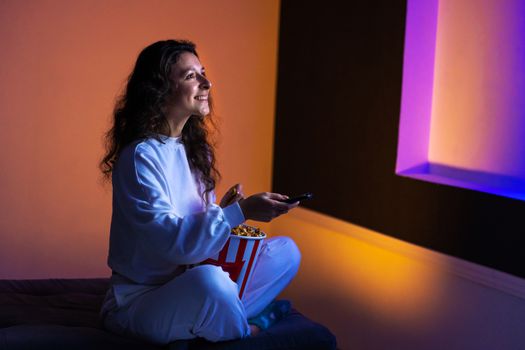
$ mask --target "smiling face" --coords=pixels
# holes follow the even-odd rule
[[[172,65],[170,78],[171,78],[173,85],[172,89],[173,93],[169,105],[173,117],[174,111],[178,118],[184,118],[192,115],[205,116],[210,113],[210,109],[208,100],[211,84],[205,75],[205,70],[202,66],[198,58],[193,53],[187,52],[183,52],[179,57],[178,61]]]

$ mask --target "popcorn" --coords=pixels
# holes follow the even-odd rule
[[[239,225],[239,226],[232,228],[231,233],[232,234],[240,236],[255,237],[263,237],[265,236],[264,232],[260,231],[260,229],[246,225]]]
[[[252,275],[253,269],[257,260],[264,238],[266,238],[266,234],[257,228],[246,225],[240,225],[231,229],[231,235],[221,251],[203,262],[201,264],[210,264],[220,266],[225,272],[229,273],[230,278],[238,285],[239,298],[242,298],[247,285]]]

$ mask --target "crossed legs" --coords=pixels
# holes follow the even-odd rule
[[[105,327],[117,333],[131,335],[159,344],[166,344],[175,340],[201,337],[211,341],[221,341],[247,337],[252,333],[246,319],[258,314],[288,285],[297,272],[300,260],[299,250],[293,241],[286,237],[276,237],[265,240],[250,280],[242,300],[239,299],[237,286],[221,268],[213,265],[201,265],[188,270],[169,282],[136,298],[127,306],[109,313],[105,320]]]

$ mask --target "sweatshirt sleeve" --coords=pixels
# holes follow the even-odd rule
[[[119,204],[119,208],[113,208],[120,211],[125,222],[122,226],[126,228],[128,239],[131,239],[135,256],[133,259],[140,259],[144,264],[155,265],[173,264],[177,265],[192,264],[200,262],[220,251],[228,238],[231,228],[241,224],[245,219],[237,202],[223,209],[218,205],[211,203],[207,205],[204,211],[182,217],[176,215],[170,200],[165,176],[160,165],[154,155],[136,150],[128,155],[128,162],[124,161],[130,166],[119,170],[114,179],[114,197]]]

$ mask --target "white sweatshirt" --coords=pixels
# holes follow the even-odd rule
[[[245,219],[237,202],[223,209],[214,203],[205,206],[201,197],[202,187],[196,180],[190,169],[184,146],[178,138],[162,136],[163,144],[153,138],[135,142],[123,149],[115,165],[113,172],[113,212],[111,226],[108,264],[113,271],[136,284],[163,284],[184,271],[185,265],[198,263],[219,252],[229,237],[231,228],[241,224]],[[209,203],[216,201],[213,193],[209,198]]]

